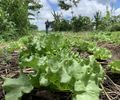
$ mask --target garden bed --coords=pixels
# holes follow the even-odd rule
[[[103,63],[106,75],[105,74],[105,79],[103,84],[100,85],[102,86],[100,86],[102,90],[101,94],[100,95],[100,100],[119,100],[120,96],[120,74],[116,74],[111,72],[109,68],[108,69],[107,64],[106,62],[108,61],[102,61],[99,63]],[[24,97],[23,95],[22,100],[71,100],[72,93],[71,93],[67,91],[68,92],[56,91],[51,90],[53,91],[51,91],[46,88],[42,88],[40,89],[35,89],[28,94],[24,94]],[[18,61],[18,57],[19,53],[17,52],[15,52],[9,55],[10,58],[8,59],[9,58],[5,58],[9,56],[0,57],[0,76],[4,77],[8,77],[13,78],[20,76],[19,75],[20,70],[19,72]],[[113,54],[113,59],[118,59],[119,57],[118,53],[117,51],[115,55],[115,50],[117,50],[112,48],[112,46],[115,48],[116,48],[116,47],[112,45],[111,47],[111,48],[107,45],[108,46],[104,45],[103,47],[105,47],[111,50],[112,51],[114,51]],[[0,100],[4,100],[4,96],[5,92],[4,94],[2,87],[0,87]],[[81,57],[86,57],[90,55],[90,54],[86,53],[88,52],[84,52],[79,54],[83,56]],[[28,69],[25,69],[24,73],[28,73],[32,71]],[[3,82],[1,79],[0,82],[0,86],[1,86]],[[117,54],[117,58],[116,56]]]

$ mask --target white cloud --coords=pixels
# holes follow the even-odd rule
[[[44,6],[38,11],[41,13],[37,14],[37,12],[35,12],[36,18],[33,22],[32,20],[31,23],[36,24],[37,24],[37,25],[40,31],[41,30],[45,29],[45,24],[44,24],[47,19],[51,20],[49,21],[53,20],[53,16],[51,14],[52,9],[50,5],[48,4],[47,0],[41,0],[41,4]],[[54,1],[55,1],[56,0],[54,0]]]
[[[119,8],[115,10],[114,14],[115,16],[120,15],[120,8]]]
[[[74,8],[75,14],[75,15],[79,15],[92,17],[97,11],[101,11],[102,13],[103,14],[104,14],[106,10],[106,6],[103,4],[99,3],[95,0],[92,1],[88,0],[81,0],[79,4],[77,5],[79,6]]]
[[[102,13],[102,15],[104,15],[106,11],[106,7],[105,2],[102,1],[104,0],[81,0],[78,4],[78,5],[76,8],[75,6],[73,7],[74,15],[78,15],[77,16],[79,15],[93,17],[93,16],[96,12],[97,11],[101,11]],[[49,21],[53,20],[53,17],[51,13],[52,9],[52,7],[48,4],[47,0],[41,0],[41,4],[43,5],[43,8],[40,9],[39,20],[40,21],[35,20],[37,21],[34,23],[38,25],[40,30],[46,29],[45,28],[44,22],[48,19],[51,20]],[[56,10],[60,13],[62,12],[64,18],[68,17],[69,16],[70,18],[71,14],[71,9],[67,11],[62,10],[58,9],[60,10]],[[56,4],[57,6],[58,0],[49,0],[49,2],[53,3],[51,4]],[[116,9],[116,13],[118,13],[120,10],[119,8],[117,11]],[[113,0],[114,2],[117,0]],[[110,5],[109,8],[110,9],[111,9]]]
[[[77,8],[75,5],[72,10],[73,10],[74,14],[74,15],[78,16],[79,15],[93,17],[93,16],[97,11],[101,11],[102,15],[104,15],[106,11],[106,5],[105,5],[101,3],[97,2],[97,0],[91,0],[93,1],[89,0],[81,0],[78,4]],[[65,16],[71,16],[71,9],[67,11],[63,11],[62,9],[62,12],[65,18]],[[110,9],[111,9],[110,5],[109,8]]]

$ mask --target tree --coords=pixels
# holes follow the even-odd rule
[[[10,17],[7,13],[6,11],[2,10],[1,6],[0,9],[0,24],[1,22],[0,27],[0,39],[3,38],[1,39],[8,40],[11,35],[13,37],[14,36],[16,32],[15,25],[13,22],[8,20],[9,16]]]
[[[54,21],[53,21],[51,26],[54,31],[59,31],[60,29],[60,25],[61,15],[58,13],[54,11],[53,10],[52,14],[54,18]]]
[[[93,29],[92,22],[90,18],[91,17],[83,16],[82,24],[83,26],[82,25],[82,30],[86,31],[91,30]]]
[[[8,20],[11,21],[15,24],[15,27],[17,31],[17,33],[23,35],[21,34],[25,34],[28,27],[28,15],[27,11],[28,13],[27,5],[27,1],[25,0],[1,0],[0,2],[2,6],[2,9],[8,13],[9,15],[9,16]]]
[[[79,31],[83,31],[86,30],[84,31],[91,30],[92,30],[91,24],[92,26],[90,18],[86,16],[80,16],[78,17],[73,17],[71,21],[71,23],[73,27],[73,31],[77,32]]]
[[[96,22],[94,22],[96,30],[98,30],[99,26],[101,22],[101,20],[102,16],[101,18],[101,12],[99,11],[98,10],[94,16],[94,21]]]
[[[60,5],[61,9],[68,10],[73,6],[72,3],[76,6],[78,5],[76,4],[78,4],[80,0],[65,0],[67,1],[63,0],[59,0],[59,7]]]
[[[28,11],[28,18],[29,20],[35,20],[35,16],[36,16],[37,20],[38,20],[39,13],[41,12],[39,11],[42,6],[42,4],[40,4],[40,1],[37,0],[28,0],[28,9],[29,11]],[[33,24],[29,23],[29,27],[30,29],[38,29],[37,25],[33,25]],[[37,14],[35,15],[35,14]],[[34,12],[34,13],[33,13]]]
[[[7,30],[8,32],[8,27],[13,26],[12,27],[12,30],[16,30],[14,32],[16,34],[13,34],[14,33],[10,31],[9,32],[10,33],[16,36],[21,35],[22,35],[26,34],[30,25],[28,16],[32,13],[28,12],[28,10],[35,10],[40,8],[42,6],[37,2],[35,1],[37,0],[0,0],[0,6],[3,13],[4,11],[5,15],[4,17],[6,18],[6,20],[6,21],[11,23],[10,25],[8,23],[5,24],[7,25],[3,25],[7,27],[7,28],[3,28],[5,32]],[[6,17],[5,16],[7,16],[7,19]],[[3,23],[5,22],[0,22]]]
[[[31,15],[31,16],[35,16],[36,15],[31,12],[32,11],[39,13],[39,9],[42,7],[42,3],[41,5],[40,2],[36,0],[28,0],[27,6],[28,4],[28,8],[29,12],[28,10],[28,16]]]
[[[120,31],[120,15],[116,16],[112,16],[111,21],[112,25],[111,26],[110,31]]]
[[[71,29],[71,25],[69,21],[70,20],[61,19],[60,24],[60,31],[70,31]]]
[[[60,0],[59,3],[59,7],[60,5],[61,9],[67,10],[72,7],[71,6],[71,5],[65,3],[64,1]]]

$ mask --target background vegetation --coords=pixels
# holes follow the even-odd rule
[[[0,38],[6,40],[13,39],[17,39],[15,38],[24,35],[26,35],[30,29],[37,29],[37,26],[35,25],[31,25],[29,21],[34,19],[28,17],[31,16],[35,16],[32,12],[31,14],[31,10],[38,11],[42,6],[40,3],[35,0],[1,0],[0,3],[0,24],[1,22],[0,29]],[[112,16],[110,10],[109,12],[106,8],[106,15],[104,16],[102,16],[100,11],[97,11],[92,20],[90,17],[84,16],[78,15],[80,16],[74,16],[74,12],[71,12],[72,17],[71,20],[66,19],[64,18],[58,13],[54,11],[52,13],[54,20],[55,21],[51,22],[51,27],[53,31],[71,31],[75,32],[84,31],[95,31],[93,30],[102,31],[120,31],[120,15],[116,16]],[[66,11],[73,8],[72,7],[74,4],[76,7],[78,2],[76,2],[73,0],[73,2],[70,6],[70,4],[66,4],[63,0],[60,0],[59,3],[60,8]]]
[[[0,38],[2,38],[6,40],[11,39],[13,39],[19,36],[21,36],[27,34],[29,29],[31,25],[30,25],[28,16],[31,15],[35,16],[33,14],[28,11],[29,10],[35,10],[40,8],[42,6],[33,0],[1,0],[0,3],[0,24],[1,22],[0,29]],[[32,5],[29,5],[30,4]]]
[[[39,32],[36,25],[31,25],[30,21],[35,19],[28,16],[36,16],[32,11],[39,13],[39,11],[42,6],[40,3],[35,0],[0,0],[0,62],[0,100],[4,99],[7,100],[24,100],[22,98],[26,97],[25,100],[30,100],[36,97],[40,98],[42,92],[44,98],[49,98],[49,95],[54,98],[48,100],[56,100],[56,93],[54,97],[54,95],[56,91],[64,92],[64,94],[59,96],[57,100],[64,100],[63,97],[67,97],[67,100],[86,100],[87,97],[90,100],[97,100],[102,99],[106,100],[110,98],[114,98],[117,100],[120,98],[120,88],[119,83],[117,86],[117,82],[120,83],[120,77],[119,79],[120,71],[120,32],[115,32],[120,30],[120,15],[114,17],[107,8],[105,16],[102,16],[100,11],[97,11],[92,19],[86,16],[75,16],[73,11],[71,14],[72,16],[70,20],[66,19],[58,13],[53,10],[52,14],[55,20],[49,23],[51,23],[52,32],[49,34],[45,34],[45,32]],[[78,6],[76,0],[69,0],[73,3],[67,5],[63,0],[59,0],[59,5],[62,9],[66,11],[72,9],[73,5]],[[113,75],[113,79],[108,79],[109,73]],[[104,93],[101,93],[102,97],[98,97],[102,89]],[[5,93],[1,90],[4,88]],[[42,90],[43,86],[46,90]],[[68,96],[65,95],[67,92]],[[46,96],[45,91],[47,94]]]

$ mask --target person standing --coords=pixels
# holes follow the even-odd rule
[[[48,20],[45,22],[46,32],[47,33],[48,33],[48,29],[50,25],[49,21]]]

